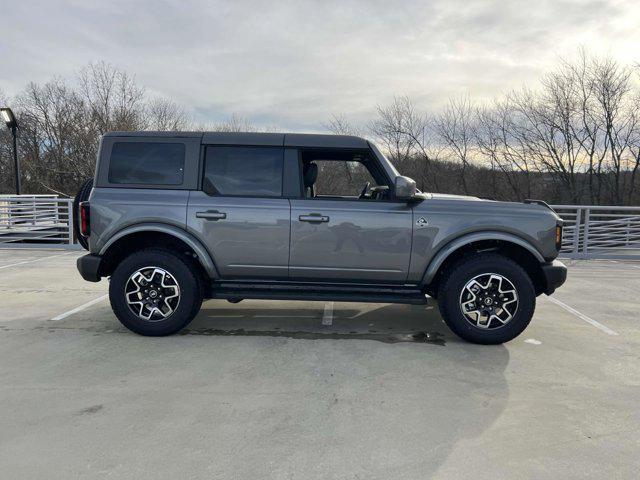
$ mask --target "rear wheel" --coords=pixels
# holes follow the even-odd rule
[[[511,340],[520,334],[529,324],[535,309],[535,291],[532,281],[524,269],[514,261],[499,254],[485,253],[462,258],[446,270],[438,288],[438,300],[440,311],[449,328],[460,337],[470,342],[482,344],[500,344]]]
[[[121,262],[116,268],[110,280],[109,293],[112,309],[123,325],[134,332],[145,336],[162,336],[176,333],[187,325],[199,311],[203,298],[201,281],[195,266],[191,260],[171,251],[153,248],[135,252]]]

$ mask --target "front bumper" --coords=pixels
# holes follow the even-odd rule
[[[98,255],[94,254],[87,254],[77,259],[77,268],[81,275],[84,280],[92,282],[99,282],[101,278],[100,271],[102,261],[102,257]]]
[[[545,287],[544,294],[550,295],[566,281],[567,273],[567,268],[562,262],[555,260],[547,264],[542,265],[542,269],[545,279]]]

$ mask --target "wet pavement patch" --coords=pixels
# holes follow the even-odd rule
[[[179,335],[227,336],[235,336],[278,337],[309,340],[324,339],[345,339],[372,340],[390,344],[399,343],[425,343],[443,346],[445,345],[444,335],[438,332],[422,332],[407,334],[381,333],[359,333],[354,331],[349,333],[331,332],[312,332],[298,331],[264,330],[266,331],[238,329],[226,330],[210,328],[194,329],[187,328],[181,331]]]

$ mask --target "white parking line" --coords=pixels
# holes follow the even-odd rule
[[[326,302],[324,307],[324,311],[322,321],[322,325],[327,326],[331,326],[333,321],[333,316],[334,302],[332,301],[330,302]]]
[[[66,253],[48,256],[46,257],[42,257],[35,259],[19,262],[12,264],[1,266],[0,265],[0,269],[3,269],[12,267],[25,264],[36,262],[42,260],[69,255],[76,252],[68,252]]]
[[[557,299],[553,297],[547,297],[547,299],[552,302],[586,322],[606,333],[613,336],[618,335],[618,333],[604,325],[589,317],[585,315],[573,308]]]
[[[607,260],[611,263],[620,264],[631,267],[631,268],[640,269],[640,266],[628,263],[618,261],[614,260]]]
[[[56,321],[62,320],[67,317],[83,310],[87,308],[104,300],[109,296],[106,293],[105,295],[90,301],[73,309],[63,313],[57,316],[52,318],[51,320]]]

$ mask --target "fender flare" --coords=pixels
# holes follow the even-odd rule
[[[471,243],[484,240],[498,240],[515,244],[524,248],[532,254],[541,264],[545,262],[544,258],[540,252],[529,242],[513,234],[497,231],[484,231],[467,234],[454,239],[448,243],[438,251],[430,261],[422,279],[421,285],[427,285],[431,283],[439,269],[448,257],[457,250]]]
[[[99,251],[99,255],[103,256],[114,243],[126,236],[140,232],[158,232],[167,234],[173,236],[187,244],[195,253],[200,263],[208,275],[212,278],[219,278],[218,271],[212,258],[207,250],[200,241],[183,229],[178,227],[159,223],[147,223],[143,224],[138,224],[124,228],[109,238]]]

